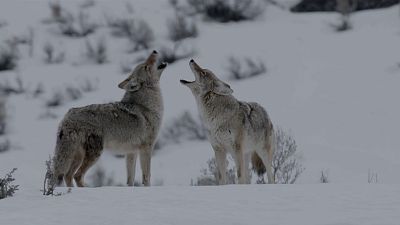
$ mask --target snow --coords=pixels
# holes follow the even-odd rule
[[[210,69],[230,84],[236,97],[241,100],[258,102],[266,108],[275,126],[290,130],[297,142],[305,170],[295,185],[255,185],[212,187],[189,187],[191,180],[197,178],[213,152],[208,142],[190,141],[165,146],[154,155],[152,161],[152,183],[162,187],[140,188],[116,187],[73,189],[71,193],[56,197],[42,197],[40,191],[45,171],[44,162],[54,150],[57,126],[62,117],[69,108],[95,103],[102,103],[119,100],[124,93],[116,85],[127,76],[121,73],[120,62],[133,61],[140,56],[145,56],[149,52],[127,53],[128,47],[125,39],[112,37],[108,28],[102,26],[89,39],[94,42],[103,37],[107,42],[109,63],[97,66],[84,58],[85,38],[67,38],[56,33],[56,26],[41,23],[50,16],[48,1],[22,1],[2,0],[0,4],[0,21],[7,21],[8,25],[0,29],[0,41],[16,36],[26,35],[30,26],[35,32],[34,57],[29,58],[26,46],[20,47],[21,55],[17,70],[0,72],[0,82],[15,83],[15,77],[20,77],[28,89],[28,93],[7,97],[9,119],[7,136],[12,144],[12,150],[0,154],[0,176],[14,167],[19,168],[15,174],[17,184],[21,186],[15,197],[0,201],[0,224],[64,224],[73,222],[83,224],[222,224],[399,224],[400,156],[398,139],[400,123],[399,85],[400,81],[400,47],[399,43],[400,33],[398,7],[358,12],[352,16],[353,30],[337,33],[330,27],[339,21],[336,13],[320,13],[294,14],[270,5],[260,19],[249,22],[221,24],[198,21],[199,37],[184,42],[196,50],[194,57],[199,64]],[[151,1],[139,0],[131,1],[135,13],[131,15],[126,11],[126,0],[96,1],[95,6],[88,9],[92,20],[105,25],[104,14],[117,17],[131,16],[145,19],[153,29],[156,37],[154,48],[168,44],[165,21],[174,14],[166,0]],[[167,66],[161,80],[165,111],[163,125],[178,117],[185,109],[197,116],[195,101],[189,90],[178,83],[180,79],[194,79],[188,67],[188,58]],[[231,55],[263,60],[267,65],[268,74],[241,81],[231,81],[226,74],[227,58]],[[96,91],[84,94],[80,100],[67,102],[60,107],[50,110],[57,118],[42,118],[47,112],[45,102],[56,92],[70,86],[80,86],[84,80],[94,81],[98,87]],[[108,176],[113,176],[115,183],[125,185],[125,160],[106,153],[86,176],[87,183],[96,167],[102,167]],[[43,45],[49,41],[67,54],[63,64],[48,65],[43,62]],[[61,5],[76,14],[82,1],[64,1]],[[321,170],[328,171],[330,184],[318,184]],[[41,83],[46,91],[42,96],[34,97],[31,92]],[[368,171],[378,174],[378,184],[368,184]],[[137,165],[136,180],[140,182],[141,172]],[[285,5],[293,4],[294,0],[282,0]]]
[[[116,187],[73,189],[71,193],[56,197],[44,197],[34,192],[25,192],[15,197],[3,200],[0,206],[0,216],[2,224],[15,224],[22,225],[39,224],[43,225],[52,224],[62,225],[67,224],[105,225],[110,224],[174,225],[201,224],[229,225],[234,224],[302,224],[313,225],[330,224],[397,225],[400,220],[399,212],[400,208],[400,190],[398,185],[320,185],[235,185],[207,187],[154,187],[146,188],[140,187],[133,189],[125,187]]]

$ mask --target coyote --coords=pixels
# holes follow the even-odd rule
[[[51,181],[51,185],[61,184],[64,178],[67,187],[73,187],[73,177],[78,187],[84,187],[84,176],[88,169],[95,163],[102,153],[104,147],[126,155],[127,185],[133,186],[135,171],[136,159],[139,154],[142,171],[142,181],[145,186],[150,186],[150,171],[151,155],[160,126],[163,112],[163,106],[159,83],[160,76],[168,64],[162,63],[157,68],[156,64],[158,52],[153,51],[146,61],[135,68],[128,78],[121,82],[118,87],[126,91],[121,101],[107,104],[94,104],[83,107],[70,109],[64,117],[59,126],[55,151],[55,155],[53,159],[53,177]]]
[[[195,78],[194,81],[181,80],[180,82],[191,90],[195,98],[204,126],[207,131],[209,140],[214,150],[218,170],[217,179],[219,184],[226,184],[226,154],[230,153],[235,161],[237,169],[238,180],[240,184],[250,183],[249,174],[249,162],[252,161],[253,169],[262,174],[267,171],[268,183],[274,183],[274,178],[272,172],[272,159],[274,152],[274,131],[272,123],[266,111],[258,104],[239,101],[232,95],[233,91],[230,86],[217,78],[210,70],[201,68],[192,58],[189,64]]]

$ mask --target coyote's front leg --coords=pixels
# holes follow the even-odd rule
[[[150,175],[151,161],[151,149],[142,149],[140,153],[140,158],[142,173],[142,182],[144,186],[150,186],[150,181],[151,173]]]
[[[126,155],[126,160],[127,178],[127,185],[129,186],[133,186],[134,184],[135,174],[136,164],[137,154],[136,152],[134,153],[130,153]]]
[[[217,176],[216,178],[219,185],[223,185],[227,184],[227,178],[226,180],[227,172],[226,155],[226,151],[222,148],[218,146],[213,146],[214,152],[215,152],[215,156],[217,168]]]
[[[239,184],[246,184],[250,183],[250,180],[248,178],[249,173],[248,168],[248,157],[246,157],[242,148],[242,145],[240,144],[236,144],[234,147],[234,158],[237,169],[237,173],[238,181]]]

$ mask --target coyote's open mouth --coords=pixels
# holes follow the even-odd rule
[[[167,67],[167,63],[164,62],[160,64],[157,68],[158,70],[165,69]]]
[[[190,84],[194,82],[194,81],[180,80],[180,83],[185,85],[186,84]]]

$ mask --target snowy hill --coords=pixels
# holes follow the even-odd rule
[[[400,145],[398,141],[400,122],[399,86],[400,82],[400,29],[398,7],[354,13],[352,17],[353,29],[338,33],[330,25],[338,22],[338,14],[331,13],[294,14],[274,6],[268,6],[264,14],[255,21],[223,24],[209,22],[196,18],[199,37],[183,41],[186,47],[195,49],[194,58],[230,84],[236,97],[241,100],[258,102],[266,108],[274,124],[290,131],[297,143],[305,168],[296,185],[262,185],[211,187],[189,187],[191,179],[196,179],[214,153],[207,141],[188,141],[164,146],[156,152],[152,160],[152,183],[164,187],[136,188],[111,187],[94,189],[73,189],[72,193],[53,198],[41,197],[40,192],[45,171],[44,161],[53,153],[58,123],[69,108],[73,107],[119,100],[124,93],[116,85],[128,76],[121,72],[121,64],[135,65],[134,61],[152,50],[171,45],[167,37],[166,19],[174,15],[168,1],[131,1],[133,12],[129,11],[125,0],[99,1],[85,10],[100,27],[87,38],[71,38],[59,34],[57,25],[42,23],[51,16],[47,1],[22,1],[2,0],[0,4],[0,21],[6,21],[7,25],[0,27],[0,41],[29,34],[29,28],[34,32],[34,46],[32,58],[26,45],[20,47],[18,65],[14,70],[0,72],[0,83],[15,85],[19,76],[27,92],[7,97],[8,126],[6,136],[12,145],[10,150],[0,154],[0,176],[17,166],[16,182],[21,186],[15,197],[0,201],[0,222],[6,224],[63,224],[71,221],[86,224],[128,223],[135,221],[140,224],[231,224],[235,221],[239,224],[261,223],[284,224],[398,224],[400,169]],[[192,93],[179,83],[179,79],[193,79],[188,64],[190,57],[170,64],[163,74],[161,81],[165,109],[163,127],[187,110],[197,116],[197,110]],[[131,53],[126,39],[112,36],[104,15],[117,18],[129,16],[145,20],[153,30],[155,38],[152,49]],[[267,74],[239,81],[231,80],[226,70],[229,56],[248,57],[265,62]],[[97,168],[101,167],[116,185],[125,184],[125,160],[106,153],[87,175],[87,182]],[[45,106],[59,92],[64,93],[68,87],[83,87],[88,81],[95,86],[94,90],[85,92],[76,100],[66,99],[58,108]],[[100,39],[105,39],[108,63],[98,65],[85,58],[86,40],[94,44]],[[48,64],[44,62],[43,46],[49,42],[66,55],[64,62],[59,64]],[[77,14],[83,1],[64,1],[61,6]],[[318,185],[321,171],[328,171],[330,184]],[[378,185],[368,184],[369,171],[378,175]],[[44,92],[37,96],[33,93],[40,85]],[[58,218],[52,217],[52,212],[66,212]],[[136,179],[140,181],[140,170],[136,170]],[[88,215],[95,215],[94,220],[88,220]]]

